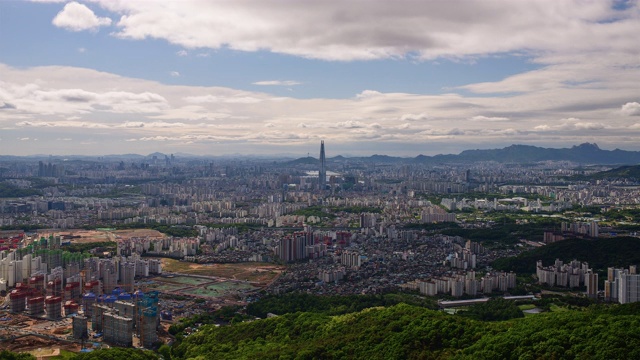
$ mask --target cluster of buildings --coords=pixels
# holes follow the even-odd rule
[[[130,293],[134,291],[136,277],[146,277],[152,275],[162,275],[162,267],[161,260],[157,259],[141,258],[139,254],[134,253],[129,256],[115,256],[111,258],[103,258],[91,257],[84,260],[83,272],[84,276],[83,281],[87,284],[99,284],[94,286],[93,292],[98,294],[103,293],[109,293],[118,287]]]
[[[586,262],[581,262],[577,260],[573,260],[568,264],[564,264],[562,260],[556,259],[553,265],[544,267],[542,261],[537,261],[536,266],[536,274],[539,284],[545,284],[550,286],[554,286],[570,288],[576,288],[586,286],[586,293],[588,297],[596,298],[598,293],[598,274],[593,271]]]
[[[562,222],[560,231],[545,231],[543,234],[543,240],[546,245],[554,242],[565,240],[569,237],[587,237],[596,238],[600,236],[599,225],[597,221],[592,221],[588,222]]]
[[[311,226],[306,226],[304,231],[294,232],[293,234],[287,235],[277,241],[274,250],[276,257],[284,262],[292,262],[307,259],[313,259],[325,256],[327,255],[327,244],[322,240],[326,240],[320,235],[313,232]]]
[[[48,275],[50,281],[54,281],[57,275],[62,282],[62,274],[68,274],[68,277],[78,275],[80,269],[86,256],[78,253],[71,253],[63,250],[61,246],[61,239],[50,235],[49,239],[44,237],[31,240],[23,237],[17,248],[2,250],[0,252],[0,291],[6,291],[20,283],[25,283],[26,280],[36,275]],[[31,241],[28,245],[24,245],[26,241]]]
[[[200,239],[196,237],[183,237],[179,238],[171,237],[133,237],[125,239],[117,238],[117,244],[116,255],[121,256],[128,256],[134,254],[146,254],[156,256],[160,256],[181,258],[185,256],[193,256],[198,252],[200,244]]]
[[[119,246],[120,255],[110,258],[92,257],[88,254],[72,253],[63,250],[60,236],[52,236],[33,239],[23,236],[16,249],[7,249],[0,251],[0,290],[7,292],[7,307],[12,312],[56,321],[65,316],[75,315],[73,321],[74,336],[79,339],[87,338],[87,322],[91,322],[94,331],[104,335],[103,341],[114,345],[130,346],[132,342],[132,331],[136,330],[143,346],[151,348],[157,341],[156,327],[159,323],[158,310],[158,294],[152,292],[146,295],[136,289],[135,278],[163,273],[160,260],[142,258],[135,252],[125,256],[132,247],[126,246]]]
[[[88,337],[87,323],[91,318],[91,329],[97,334],[101,334],[105,342],[119,346],[128,347],[132,346],[134,333],[140,340],[140,344],[146,348],[153,348],[158,341],[157,330],[160,319],[158,315],[158,293],[153,291],[145,294],[138,290],[132,294],[124,292],[120,288],[116,288],[108,295],[95,296],[92,292],[87,294],[83,297],[84,316],[76,316],[73,320],[74,337],[80,339]],[[76,333],[76,326],[80,329]]]
[[[423,209],[421,213],[421,223],[430,223],[451,222],[456,222],[456,215],[453,213],[448,213],[443,209],[437,206],[430,206]]]
[[[490,294],[494,291],[506,292],[516,287],[516,274],[512,272],[507,273],[503,272],[488,272],[478,280],[475,270],[459,273],[448,276],[436,277],[423,281],[417,281],[407,284],[405,287],[419,290],[421,294],[429,296],[435,296],[439,294],[447,294],[457,298],[466,295],[474,297],[480,294]]]
[[[462,269],[464,270],[471,269],[475,269],[477,265],[477,259],[479,255],[484,254],[485,250],[481,244],[467,240],[464,247],[457,244],[454,245],[455,252],[447,257],[446,263],[447,261],[452,268]]]
[[[543,266],[542,262],[538,261],[536,267],[536,273],[539,283],[553,286],[573,288],[586,287],[586,295],[594,299],[598,298],[599,291],[598,274],[588,267],[588,263],[574,260],[568,264],[564,264],[561,260],[557,259],[552,266]],[[617,302],[621,304],[636,302],[640,301],[640,276],[635,265],[631,265],[628,269],[609,267],[607,270],[607,278],[604,283],[604,301]]]
[[[494,198],[493,200],[485,199],[477,199],[472,200],[464,198],[459,200],[456,198],[442,198],[441,205],[449,211],[469,209],[478,209],[492,211],[517,211],[540,212],[549,212],[560,211],[571,208],[573,205],[571,202],[554,200],[546,203],[538,199],[531,201],[522,197],[515,197],[511,198]]]
[[[630,265],[628,269],[614,268],[610,267],[608,269],[604,292],[605,300],[615,302],[622,304],[636,302],[640,301],[640,274],[637,273],[637,267],[634,265]]]

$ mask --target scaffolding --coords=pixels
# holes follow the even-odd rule
[[[16,289],[12,290],[9,297],[10,297],[10,307],[11,311],[16,313],[24,311],[26,303],[27,293],[22,291],[19,289]]]
[[[144,348],[152,348],[158,340],[157,332],[158,318],[158,299],[159,293],[156,291],[151,291],[146,294],[146,296],[137,299],[138,321],[138,330],[141,343]]]
[[[97,303],[93,303],[92,320],[92,330],[96,332],[102,332],[103,326],[104,314],[112,310],[107,306]]]
[[[73,334],[73,338],[81,340],[82,339],[88,339],[87,322],[88,321],[87,317],[81,316],[74,316],[72,319]]]
[[[93,306],[96,302],[96,295],[93,293],[89,292],[82,297],[82,305],[84,313],[84,315],[88,317],[92,317],[93,311]]]
[[[158,340],[157,331],[157,309],[150,308],[143,310],[139,324],[140,332],[140,340],[143,347],[148,348],[152,348]]]
[[[47,296],[45,299],[45,306],[47,314],[47,318],[51,320],[57,320],[62,318],[62,298],[58,296]]]
[[[44,313],[44,304],[45,298],[42,296],[35,296],[37,297],[32,297],[27,299],[28,307],[28,314],[32,316],[40,315]]]
[[[128,347],[132,346],[133,324],[133,319],[128,317],[121,316],[111,312],[109,313],[105,313],[103,317],[103,331],[104,341],[115,345]]]

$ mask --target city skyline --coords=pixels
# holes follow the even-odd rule
[[[548,1],[526,2],[500,1],[402,2],[402,6],[385,1],[361,2],[213,2],[139,2],[41,0],[0,2],[0,155],[75,154],[97,155],[156,152],[207,155],[316,153],[319,140],[332,144],[330,154],[360,155],[383,154],[402,156],[449,154],[476,148],[500,148],[516,143],[564,149],[588,141],[606,149],[640,150],[640,84],[637,80],[640,50],[635,34],[640,31],[640,1]]]

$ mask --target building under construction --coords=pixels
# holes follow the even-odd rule
[[[46,285],[46,295],[56,297],[60,297],[64,296],[64,289],[62,285],[62,279],[60,278],[55,278],[55,280],[48,281]]]
[[[135,310],[135,306],[133,303],[119,300],[114,303],[114,308],[118,313],[121,316],[128,317],[134,319],[134,327],[136,322],[135,320],[136,316]]]
[[[45,299],[45,307],[47,314],[47,318],[51,320],[57,320],[62,318],[62,298],[58,296],[47,296]]]
[[[92,315],[91,320],[92,318],[92,330],[96,332],[102,332],[103,328],[103,324],[104,314],[110,312],[111,308],[103,304],[98,303],[94,303],[93,306]]]
[[[79,305],[76,302],[72,301],[65,301],[64,306],[63,304],[64,311],[64,315],[67,316],[74,314],[77,314],[79,309]]]
[[[96,303],[93,305],[92,328],[95,332],[102,332],[104,337],[104,341],[108,343],[120,346],[131,346],[132,342],[133,328],[133,317],[121,316],[117,308],[108,306],[104,304]],[[125,304],[117,306],[130,311],[131,311]]]
[[[27,313],[32,316],[37,316],[43,314],[45,309],[44,310],[44,306],[45,298],[42,296],[38,296],[34,297],[28,298],[27,302],[28,306],[28,310]]]
[[[146,348],[152,348],[158,340],[157,333],[157,328],[159,319],[158,316],[158,297],[159,293],[156,291],[151,291],[145,296],[136,298],[136,305],[139,318],[137,329],[141,344]]]
[[[25,310],[26,301],[27,295],[28,294],[20,289],[13,289],[9,295],[10,299],[10,308],[12,312],[21,312]]]
[[[79,301],[81,296],[81,286],[80,282],[71,282],[66,284],[64,288],[64,299],[67,301]]]
[[[139,328],[140,340],[143,347],[148,348],[152,348],[158,340],[157,332],[158,318],[157,313],[157,309],[153,308],[149,308],[142,311],[139,323]]]
[[[102,293],[102,284],[100,280],[94,280],[86,282],[85,281],[84,287],[84,291],[93,293],[97,295],[101,295]]]
[[[158,341],[157,331],[158,321],[158,292],[153,291],[145,295],[139,291],[135,292],[132,299],[131,294],[120,292],[120,289],[114,289],[113,294],[119,292],[119,296],[111,295],[107,296],[103,295],[96,297],[93,293],[86,305],[91,304],[92,331],[103,333],[105,342],[120,346],[130,346],[132,342],[132,336],[135,329],[140,339],[141,345],[147,348],[152,348]],[[87,307],[84,312],[87,314]]]
[[[127,347],[132,346],[133,324],[133,318],[118,315],[114,312],[110,312],[108,313],[104,313],[103,318],[103,338],[105,342],[116,345]]]
[[[30,276],[28,283],[29,283],[29,287],[34,289],[40,293],[43,294],[45,293],[45,275],[43,274],[37,274],[31,277]]]
[[[88,321],[87,317],[81,316],[74,316],[72,320],[73,332],[73,338],[76,339],[87,339],[88,337],[87,321]]]

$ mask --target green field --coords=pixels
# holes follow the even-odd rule
[[[173,292],[185,287],[185,286],[171,284],[167,283],[158,282],[149,287],[151,288],[162,292]]]
[[[158,281],[172,283],[187,285],[196,286],[200,285],[214,281],[214,280],[209,279],[197,278],[182,276],[175,276],[177,277],[156,279]]]

